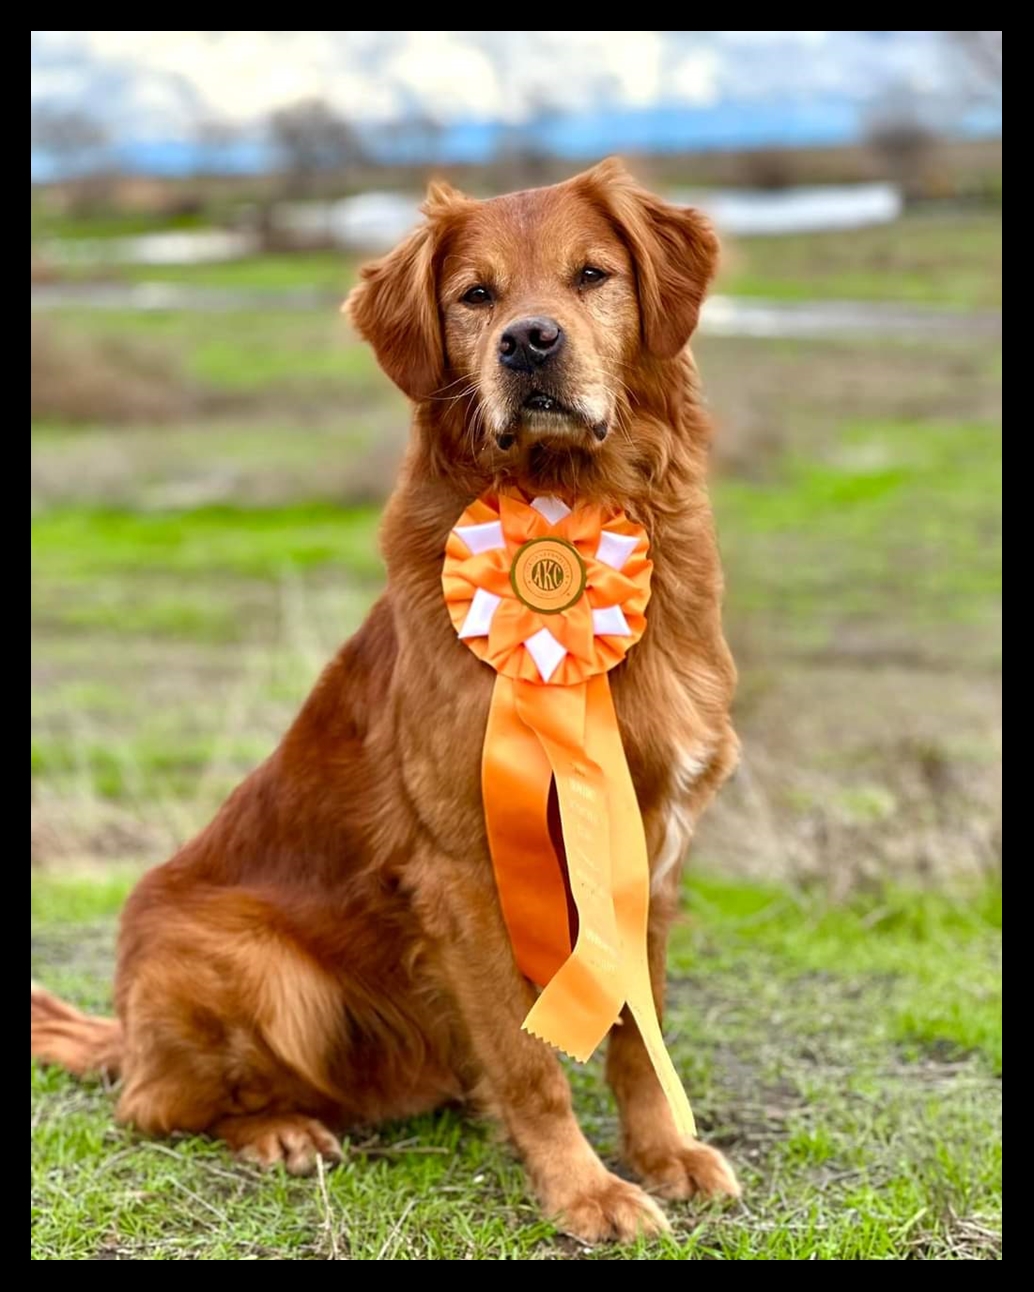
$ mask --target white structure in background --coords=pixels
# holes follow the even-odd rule
[[[720,232],[735,236],[792,234],[861,227],[893,221],[902,213],[900,190],[889,183],[804,187],[768,191],[748,190],[672,191],[668,196],[677,203],[698,206],[711,216]],[[419,220],[418,202],[411,195],[374,191],[330,202],[284,203],[276,209],[274,220],[280,232],[302,245],[327,244],[358,252],[380,252],[396,244]],[[110,263],[153,265],[192,264],[230,260],[254,254],[260,247],[254,232],[209,229],[160,232],[122,239],[57,240],[43,254],[58,264],[96,265]]]
[[[899,190],[889,183],[803,187],[769,191],[746,190],[674,191],[667,195],[677,203],[697,206],[709,214],[721,232],[735,236],[776,235],[862,227],[890,222],[900,216],[903,204]],[[392,247],[419,219],[417,204],[411,197],[391,192],[371,192],[330,203],[296,204],[279,208],[276,224],[286,233],[302,239],[330,242],[350,250],[379,251]]]
[[[399,193],[362,193],[352,198],[341,198],[335,202],[281,202],[274,213],[273,220],[278,233],[291,242],[302,244],[330,244],[360,251],[387,251],[410,231],[421,216],[415,199]]]
[[[107,239],[59,239],[43,247],[44,257],[62,265],[96,265],[113,264],[170,265],[210,263],[242,258],[258,251],[258,239],[251,233],[212,229],[157,232],[125,238]]]
[[[719,231],[735,236],[778,235],[848,229],[892,222],[902,214],[903,202],[899,188],[889,183],[797,187],[770,191],[747,190],[673,191],[667,195],[678,204],[698,206],[712,218]]]
[[[346,248],[370,251],[386,250],[397,243],[419,220],[418,203],[410,196],[389,192],[373,191],[329,202],[281,204],[274,213],[277,230],[300,241],[330,243]]]
[[[345,199],[334,205],[332,217],[332,231],[336,239],[343,245],[360,247],[366,245],[387,249],[400,240],[416,223],[418,213],[411,199],[397,194],[372,192]]]
[[[696,193],[687,189],[670,192],[671,201],[705,210],[722,232],[743,238],[759,234],[808,234],[834,229],[861,229],[867,225],[883,225],[897,219],[902,210],[901,192],[891,183],[848,183],[766,191],[742,189],[714,189]],[[417,221],[416,203],[398,193],[365,193],[357,198],[346,198],[321,208],[294,207],[285,226],[300,233],[320,234],[343,247],[380,251],[394,245]]]

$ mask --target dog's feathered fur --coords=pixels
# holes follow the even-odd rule
[[[440,184],[429,191],[425,223],[396,250],[364,270],[348,308],[387,373],[415,402],[412,442],[382,527],[388,589],[327,669],[278,749],[233,794],[207,829],[138,883],[121,918],[114,1021],[88,1018],[41,990],[33,993],[33,1053],[78,1073],[99,1069],[121,1077],[117,1116],[146,1132],[197,1131],[220,1137],[248,1158],[302,1172],[338,1150],[330,1129],[413,1114],[453,1100],[473,1099],[499,1118],[523,1158],[542,1207],[568,1230],[588,1240],[654,1231],[666,1223],[650,1193],[608,1172],[582,1136],[556,1055],[519,1027],[534,995],[515,967],[493,884],[480,795],[480,751],[494,675],[456,638],[443,603],[440,578],[446,535],[468,502],[493,485],[622,507],[648,530],[655,567],[647,633],[611,678],[622,734],[643,814],[654,872],[649,952],[658,1008],[663,996],[665,945],[687,833],[735,763],[737,747],[728,716],[735,675],[720,625],[721,578],[705,482],[709,432],[687,343],[716,262],[717,244],[704,219],[647,194],[612,160],[562,185],[477,203]],[[606,1073],[619,1103],[626,1162],[653,1194],[736,1193],[735,1177],[719,1152],[678,1138],[633,1022],[626,1017],[610,1038]],[[552,418],[523,410],[521,381],[498,368],[499,329],[520,312],[553,315],[563,324],[566,351],[550,380],[570,415]],[[491,283],[491,302],[474,308],[465,297],[473,280]],[[583,283],[582,258],[603,263],[603,285]]]

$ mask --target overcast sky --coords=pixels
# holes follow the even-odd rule
[[[966,72],[945,33],[930,31],[710,31],[470,32],[210,31],[39,31],[32,33],[32,103],[87,109],[116,133],[141,139],[183,137],[204,119],[253,126],[273,109],[306,97],[322,96],[353,120],[382,121],[417,111],[444,123],[473,119],[516,122],[546,107],[560,111],[688,105],[707,108],[729,102],[837,97],[867,102],[904,85],[933,102],[952,97]]]

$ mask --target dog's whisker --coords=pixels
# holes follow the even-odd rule
[[[470,374],[461,374],[452,381],[437,388],[426,398],[430,399],[435,399],[440,398],[445,391],[449,390],[453,386],[472,379]]]

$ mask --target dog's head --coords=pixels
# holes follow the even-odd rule
[[[474,201],[443,184],[432,184],[423,208],[427,221],[386,257],[365,267],[347,306],[358,331],[370,342],[384,371],[412,399],[437,409],[440,422],[462,419],[465,443],[477,454],[490,447],[496,453],[526,454],[538,443],[591,454],[624,422],[639,396],[643,368],[678,357],[689,339],[717,261],[717,241],[707,221],[695,210],[671,206],[640,187],[614,159],[564,183],[484,201]]]

